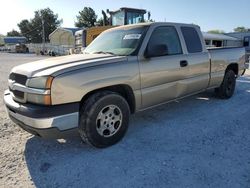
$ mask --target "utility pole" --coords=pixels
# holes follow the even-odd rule
[[[44,21],[42,16],[42,40],[43,46],[42,44],[43,48],[43,54],[45,50],[45,34]]]
[[[44,21],[41,11],[40,14],[42,21],[42,49],[44,55],[45,49],[45,32]]]

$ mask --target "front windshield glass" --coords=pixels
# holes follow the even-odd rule
[[[97,54],[99,53],[116,55],[123,56],[132,55],[136,55],[137,52],[141,42],[147,30],[148,26],[139,26],[137,27],[132,27],[120,29],[117,29],[105,32],[99,35],[84,51],[84,53],[93,54]]]

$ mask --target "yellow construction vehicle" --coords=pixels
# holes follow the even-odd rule
[[[103,11],[102,10],[103,18],[103,26],[97,26],[85,29],[80,30],[75,33],[75,47],[77,52],[79,52],[84,48],[90,44],[98,35],[104,31],[113,27],[124,25],[140,23],[140,22],[144,22],[144,15],[147,11],[143,9],[139,9],[124,7],[123,7],[118,10],[114,11],[108,11],[110,10],[105,11],[111,16],[107,19],[107,14]],[[107,25],[105,24],[108,23]]]

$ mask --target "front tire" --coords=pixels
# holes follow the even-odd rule
[[[81,137],[83,141],[93,146],[100,148],[104,148],[115,144],[121,140],[124,136],[127,130],[129,123],[130,110],[127,101],[123,97],[118,94],[113,92],[106,91],[104,92],[96,93],[89,97],[84,103],[80,111],[79,128],[79,132]]]
[[[227,70],[224,77],[223,81],[220,87],[215,89],[215,91],[218,96],[219,97],[223,99],[228,99],[232,97],[234,93],[236,84],[236,76],[233,70]]]

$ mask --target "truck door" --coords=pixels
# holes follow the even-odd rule
[[[141,81],[142,103],[142,107],[145,108],[162,103],[166,101],[174,99],[181,96],[185,93],[186,87],[182,82],[187,77],[189,73],[186,59],[187,57],[183,52],[180,40],[176,28],[173,26],[159,26],[154,29],[150,37],[145,53],[149,49],[155,48],[156,51],[160,49],[156,49],[161,46],[165,46],[167,53],[152,57],[140,58],[139,61]]]
[[[198,92],[207,88],[209,84],[210,74],[210,63],[208,51],[206,49],[204,43],[202,43],[203,37],[200,32],[198,32],[199,28],[195,26],[181,26],[180,29],[183,36],[184,43],[186,44],[186,48],[185,50],[187,55],[186,59],[188,64],[187,66],[188,70],[188,74],[185,79],[186,83],[186,87],[185,95],[193,93]]]
[[[158,50],[164,50],[159,46],[165,46],[167,53],[158,56],[141,58],[139,60],[141,79],[142,107],[145,108],[162,103],[200,91],[208,87],[210,68],[208,53],[202,45],[199,35],[194,26],[190,35],[190,30],[185,28],[170,26],[159,26],[154,29],[147,45],[146,51],[151,48]],[[198,39],[198,44],[194,42]],[[188,44],[186,48],[185,42]],[[194,34],[193,38],[191,34]]]

